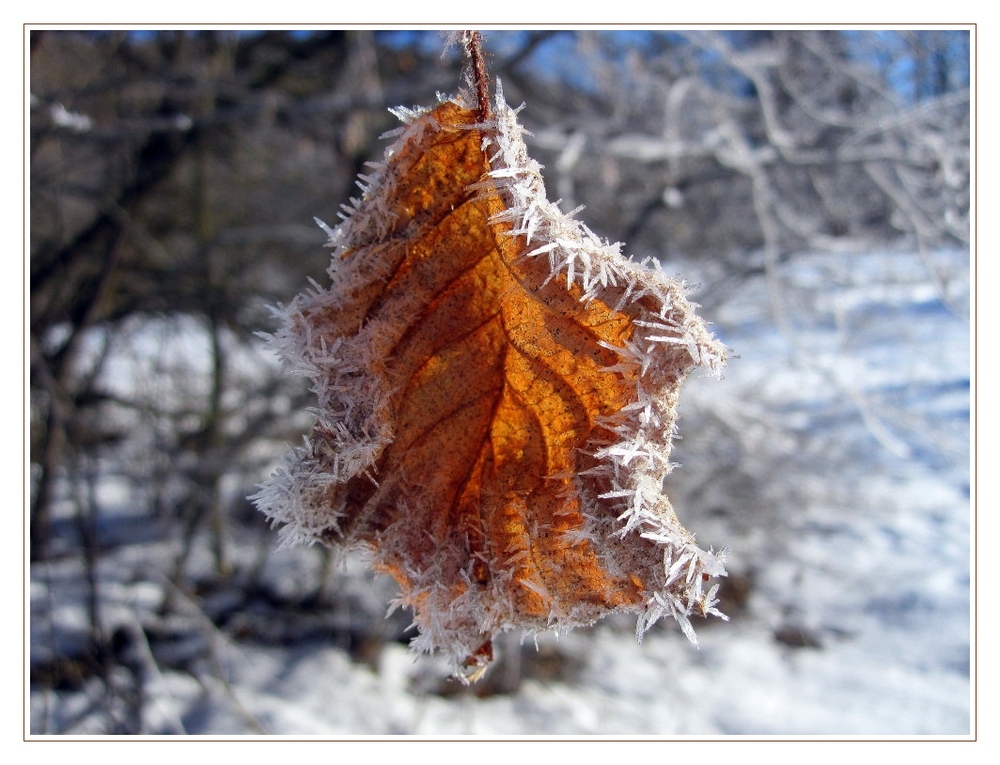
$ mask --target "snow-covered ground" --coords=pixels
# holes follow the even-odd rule
[[[559,638],[543,636],[523,660],[523,679],[514,692],[483,697],[437,681],[444,668],[432,658],[415,658],[401,642],[388,642],[362,663],[316,634],[303,640],[244,641],[215,629],[178,593],[176,611],[191,618],[175,638],[175,658],[189,651],[195,671],[183,671],[184,661],[161,662],[144,647],[139,626],[155,624],[165,582],[143,575],[149,560],[169,554],[169,544],[143,519],[122,515],[123,530],[133,541],[109,552],[99,566],[107,602],[104,618],[128,637],[145,679],[142,729],[149,734],[344,736],[742,736],[959,737],[972,735],[970,628],[970,433],[969,255],[944,252],[928,259],[905,254],[801,257],[768,288],[766,279],[748,286],[709,317],[736,354],[723,381],[691,379],[682,402],[681,435],[697,441],[684,427],[710,412],[737,430],[753,471],[768,471],[750,504],[697,518],[677,502],[680,517],[703,543],[730,546],[733,573],[754,585],[729,622],[697,625],[701,648],[695,650],[674,626],[659,624],[637,645],[629,621],[613,620]],[[86,630],[80,562],[68,559],[34,566],[30,577],[32,662],[69,650]],[[31,733],[105,734],[97,680],[72,691],[34,689],[30,697]],[[317,550],[264,550],[270,581],[293,590],[316,573]],[[333,575],[360,602],[376,602],[392,591],[353,561]],[[249,561],[261,560],[256,536],[234,554]],[[690,462],[675,475],[696,477],[707,467]]]

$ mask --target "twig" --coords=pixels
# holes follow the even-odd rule
[[[198,603],[174,583],[167,580],[166,585],[189,610],[200,626],[208,644],[208,657],[212,673],[222,686],[224,692],[236,711],[248,726],[256,733],[266,736],[267,730],[243,704],[226,676],[219,650],[220,644],[226,645],[228,640],[203,610]],[[204,680],[199,677],[195,678],[204,684]]]
[[[151,702],[161,714],[164,722],[170,726],[172,734],[188,735],[183,721],[173,706],[160,697],[160,693],[166,696],[166,701],[172,701],[170,690],[151,648],[147,634],[135,614],[130,612],[131,618],[122,626],[131,637],[135,653],[137,669],[141,669],[144,674],[143,682],[154,687],[154,692],[150,694]]]
[[[482,49],[482,34],[474,29],[463,33],[463,40],[467,54],[471,62],[473,70],[473,81],[476,89],[478,118],[481,123],[491,119],[491,113],[488,75]]]

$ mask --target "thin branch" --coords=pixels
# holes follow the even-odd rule
[[[482,37],[480,32],[473,30],[463,32],[463,39],[467,54],[471,62],[473,70],[473,79],[476,90],[478,118],[480,122],[485,122],[490,119],[492,115],[490,101],[488,76],[482,48]]]

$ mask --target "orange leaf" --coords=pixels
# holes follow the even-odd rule
[[[313,379],[320,406],[312,436],[254,497],[287,538],[369,550],[375,568],[393,575],[401,587],[400,603],[414,610],[418,650],[443,650],[473,673],[492,657],[489,640],[504,629],[569,629],[621,609],[639,613],[638,636],[662,615],[673,615],[693,641],[690,613],[718,614],[703,581],[725,573],[721,559],[699,549],[678,521],[660,485],[667,472],[679,384],[699,364],[718,371],[726,356],[684,296],[682,284],[628,260],[546,200],[539,166],[527,156],[520,125],[500,92],[493,120],[479,124],[474,107],[462,99],[442,103],[432,111],[398,111],[406,124],[342,225],[331,233],[331,287],[302,294],[287,309],[275,342],[292,366]]]

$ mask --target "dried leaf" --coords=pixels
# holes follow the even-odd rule
[[[283,325],[273,340],[293,369],[312,378],[319,403],[313,435],[254,497],[262,511],[283,526],[284,539],[367,549],[376,569],[393,575],[402,590],[398,603],[414,610],[417,650],[443,650],[472,676],[491,659],[490,639],[506,629],[569,629],[616,611],[636,612],[639,638],[662,614],[674,616],[691,639],[690,613],[719,615],[705,581],[725,573],[722,559],[698,548],[663,495],[679,385],[698,364],[718,372],[726,355],[684,296],[684,285],[629,260],[546,200],[539,164],[529,158],[515,114],[498,91],[492,120],[479,124],[471,96],[444,102],[432,110],[397,110],[405,124],[343,223],[331,233],[331,287],[307,292],[282,311]]]

